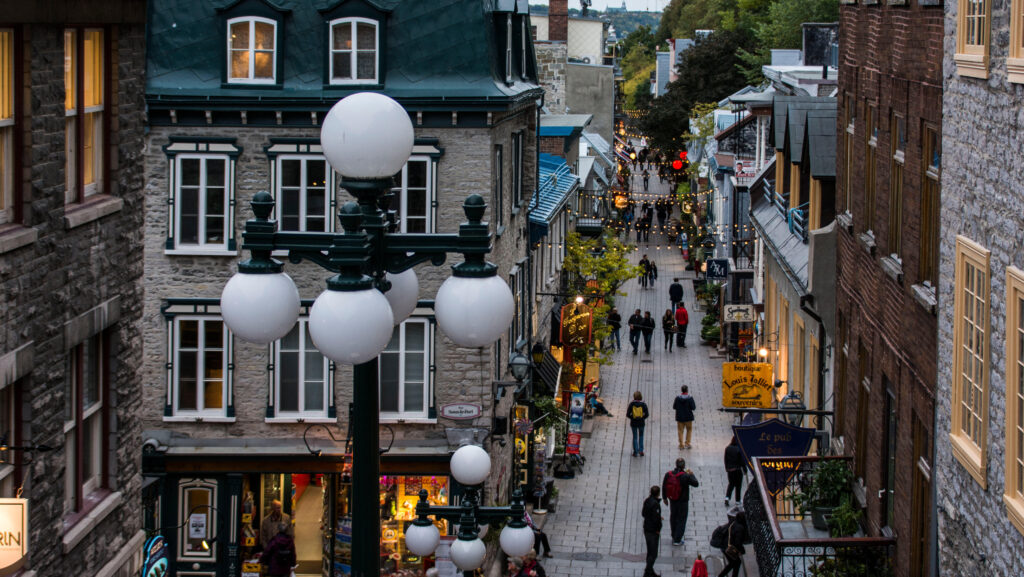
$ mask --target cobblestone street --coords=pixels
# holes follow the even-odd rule
[[[582,452],[587,459],[584,471],[573,479],[556,480],[559,496],[557,512],[546,514],[544,529],[551,541],[554,558],[543,560],[548,575],[643,576],[646,550],[642,530],[641,506],[652,485],[660,485],[665,472],[674,467],[675,458],[684,457],[701,485],[692,489],[684,546],[671,546],[668,505],[662,507],[664,521],[656,571],[664,576],[689,571],[698,553],[706,558],[712,576],[722,568],[721,553],[708,545],[712,530],[726,520],[727,506],[722,502],[727,483],[722,454],[731,436],[730,425],[734,417],[716,410],[721,406],[721,359],[710,357],[715,350],[699,342],[701,312],[695,308],[692,271],[686,271],[678,247],[667,247],[664,235],[651,233],[650,243],[640,243],[631,258],[635,264],[645,253],[657,264],[659,276],[653,288],[643,289],[636,279],[622,287],[628,296],[617,298],[617,307],[623,317],[622,350],[615,353],[614,364],[602,368],[601,396],[614,417],[595,417],[592,436],[583,440]],[[668,288],[674,277],[680,277],[690,318],[687,347],[667,352],[659,320],[670,306]],[[679,449],[672,402],[683,384],[688,384],[697,404],[691,449]],[[646,428],[644,457],[631,457],[631,433],[624,411],[634,391],[640,391],[651,412]],[[638,308],[659,319],[649,355],[631,353],[625,321]],[[651,183],[651,193],[667,193],[668,184],[658,184],[656,176]],[[628,240],[635,243],[635,232]]]

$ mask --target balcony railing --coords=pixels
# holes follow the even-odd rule
[[[784,457],[771,459],[774,470],[769,474],[789,477],[772,480],[785,481],[775,496],[770,495],[763,470],[759,462],[767,459],[754,459],[754,481],[748,487],[743,500],[748,526],[761,577],[887,577],[894,574],[890,565],[896,542],[894,538],[860,536],[833,538],[827,532],[814,529],[810,519],[800,514],[789,499],[791,495],[801,492],[808,476],[822,462],[829,459],[849,459],[844,457]]]
[[[808,204],[806,203],[796,208],[789,208],[789,202],[787,197],[775,188],[775,182],[765,178],[763,187],[766,200],[773,205],[786,220],[791,233],[797,235],[806,243],[808,239],[808,213],[807,215]]]

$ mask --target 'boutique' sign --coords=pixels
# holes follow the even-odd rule
[[[10,575],[20,569],[29,550],[27,525],[28,513],[28,503],[27,499],[9,498],[1,498],[0,503],[0,576]]]

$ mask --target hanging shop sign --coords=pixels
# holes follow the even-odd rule
[[[629,204],[628,198],[624,195],[616,195],[614,198],[614,203],[616,208],[621,210],[627,208]]]
[[[0,576],[11,575],[20,569],[29,551],[27,526],[28,518],[28,500],[17,498],[2,498],[0,502]]]
[[[442,417],[454,420],[469,420],[474,419],[480,416],[482,411],[482,405],[471,403],[452,403],[441,406],[440,413]]]
[[[573,302],[562,307],[560,320],[561,332],[561,340],[565,346],[574,347],[588,346],[592,339],[593,309],[585,304]]]
[[[577,433],[582,431],[584,413],[585,393],[581,392],[574,392],[571,396],[569,411],[568,431],[572,433]]]
[[[722,313],[722,318],[725,323],[729,323],[754,322],[755,316],[753,305],[740,305],[728,304],[724,306]]]
[[[815,429],[795,426],[775,418],[757,424],[748,426],[734,425],[733,430],[748,466],[752,468],[752,458],[758,457],[768,492],[774,497],[781,491],[798,471],[800,464],[785,457],[806,456],[814,439]]]
[[[707,269],[706,271],[708,280],[725,280],[728,278],[729,268],[729,263],[728,259],[707,259]]]
[[[772,381],[772,365],[767,363],[722,363],[722,406],[736,408],[771,408],[774,388]]]
[[[580,454],[581,433],[568,433],[566,440],[566,454]]]

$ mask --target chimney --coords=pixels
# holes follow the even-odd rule
[[[549,0],[549,21],[548,40],[567,42],[568,18],[568,0]]]

